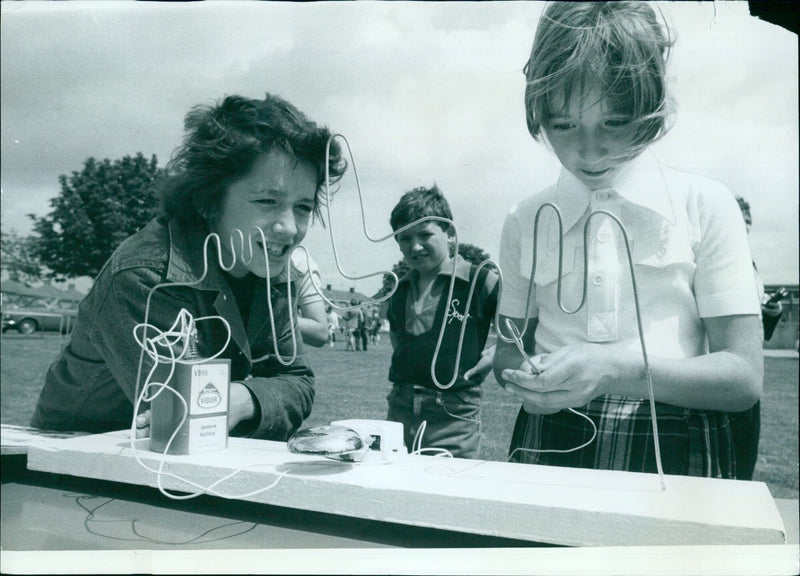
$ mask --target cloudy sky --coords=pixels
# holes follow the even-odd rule
[[[344,180],[333,205],[333,227],[314,227],[305,241],[328,283],[343,289],[355,284],[336,270],[329,234],[332,228],[342,268],[348,276],[377,275],[355,281],[357,290],[370,294],[380,286],[380,275],[401,257],[394,241],[370,242],[389,234],[388,214],[401,193],[415,186],[438,183],[450,200],[459,229],[459,240],[479,245],[496,259],[502,222],[511,205],[552,182],[559,168],[554,157],[528,135],[524,121],[522,73],[542,6],[539,2],[418,3],[392,2],[242,3],[2,2],[2,13],[2,124],[2,229],[25,235],[32,230],[25,213],[47,214],[51,198],[58,194],[58,176],[80,169],[87,156],[115,159],[132,153],[156,154],[162,166],[181,139],[183,115],[196,103],[211,103],[232,92],[259,98],[268,90],[289,99],[313,118],[348,138],[364,198],[362,213],[352,170]],[[751,202],[754,221],[750,239],[754,257],[766,283],[798,283],[798,151],[797,36],[749,15],[747,2],[670,2],[662,5],[678,33],[669,73],[679,108],[675,129],[654,149],[663,162],[716,178]]]

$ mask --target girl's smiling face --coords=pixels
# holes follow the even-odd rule
[[[248,173],[228,186],[217,215],[209,219],[209,229],[220,236],[226,266],[231,262],[231,237],[234,241],[236,262],[230,273],[241,278],[249,271],[260,277],[275,277],[285,268],[291,251],[305,236],[314,209],[317,186],[317,173],[315,167],[305,161],[293,158],[277,147],[257,157]],[[241,231],[245,238],[244,254],[240,254],[240,242],[237,230]],[[248,259],[247,237],[252,238],[253,256]],[[259,229],[264,233],[269,268],[264,257],[264,247]]]
[[[547,140],[564,168],[591,189],[611,188],[631,159],[631,117],[613,110],[597,84],[587,84],[583,91],[575,91],[569,101],[553,107],[554,113],[543,125]]]

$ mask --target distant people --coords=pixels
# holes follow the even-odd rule
[[[303,342],[315,347],[320,347],[329,342],[329,332],[328,321],[321,292],[321,279],[318,267],[312,258],[303,250],[295,250],[290,258],[293,269],[292,281],[297,283],[296,295],[299,314],[298,323],[302,336]]]
[[[411,450],[418,431],[425,422],[420,447],[446,449],[455,457],[478,458],[480,454],[482,381],[490,370],[492,348],[483,352],[496,309],[499,277],[486,267],[476,274],[477,267],[454,253],[454,227],[448,222],[427,220],[399,233],[395,237],[405,261],[412,268],[400,280],[387,310],[393,352],[389,374],[393,386],[388,396],[388,420],[403,423],[406,446]],[[432,188],[418,187],[404,194],[391,212],[390,223],[394,232],[424,217],[453,218],[448,202],[435,184]],[[462,324],[466,324],[459,365],[456,361]],[[469,311],[465,308],[473,280],[476,284]],[[435,353],[443,322],[446,327],[438,355]],[[452,297],[447,301],[451,281],[454,281]],[[431,374],[431,366],[435,359],[435,381]]]
[[[533,138],[546,144],[563,166],[556,182],[518,204],[505,220],[498,259],[504,276],[498,329],[508,336],[507,319],[521,332],[526,359],[512,342],[499,341],[495,358],[495,379],[522,402],[510,445],[510,459],[535,464],[653,473],[657,472],[648,386],[639,337],[637,303],[651,371],[662,463],[665,474],[734,478],[736,474],[728,412],[747,410],[760,398],[763,375],[759,311],[746,233],[732,194],[722,183],[661,164],[647,148],[668,131],[672,109],[666,70],[673,39],[668,25],[649,2],[555,2],[547,4],[537,27],[525,73],[525,104],[527,127]],[[597,211],[611,212],[624,226],[631,245],[638,300],[634,298],[627,253],[620,228],[608,215],[588,216]],[[534,231],[537,238],[536,269],[532,274]],[[547,202],[560,207],[561,221],[551,208],[540,209]]]
[[[346,344],[345,351],[357,351],[356,344],[355,331],[348,325],[345,330],[345,340]]]
[[[376,345],[380,341],[380,337],[379,333],[381,325],[381,321],[380,314],[378,309],[373,309],[370,316],[369,329],[369,340],[372,345]]]
[[[760,431],[760,400],[752,407],[746,411],[730,413],[736,461],[736,478],[742,480],[752,480],[757,460]],[[764,340],[770,340],[783,311],[781,301],[769,302],[770,295],[765,294],[764,286],[753,260],[753,272],[755,276],[761,308],[762,321]],[[740,196],[736,197],[748,234],[752,225],[752,217],[749,203]]]
[[[351,302],[351,306],[360,306],[358,308],[352,311],[352,318],[354,321],[353,334],[355,345],[355,350],[358,351],[360,350],[367,351],[368,347],[368,334],[366,313],[361,306],[362,302],[360,300],[352,299]]]
[[[356,332],[358,320],[358,310],[352,309],[347,312],[345,318],[345,329],[346,351],[358,351],[357,340],[357,332]],[[350,303],[351,306],[357,306],[357,301],[353,298]]]
[[[319,210],[330,132],[310,120],[291,103],[269,93],[262,100],[230,95],[214,105],[194,107],[185,118],[185,138],[168,165],[160,215],[116,248],[80,308],[69,343],[49,369],[31,423],[38,428],[99,433],[132,427],[137,386],[141,387],[154,362],[145,353],[141,381],[137,381],[141,350],[134,339],[134,328],[145,321],[146,304],[150,302],[147,337],[170,329],[185,309],[195,318],[221,316],[230,325],[231,339],[219,319],[197,322],[200,355],[221,353],[231,361],[228,424],[232,435],[284,441],[298,428],[311,411],[314,394],[314,374],[306,363],[300,338],[291,338],[295,315],[288,305],[288,278],[289,254],[305,237],[312,215]],[[339,180],[346,166],[335,140],[331,145],[327,168],[334,179]],[[217,261],[215,244],[204,254],[204,241],[210,232],[219,236],[224,264],[236,263],[225,271]],[[149,409],[136,416],[137,437],[149,436]],[[252,240],[253,253],[240,253],[238,232]],[[287,367],[276,358],[275,346],[283,359],[295,359]],[[270,276],[271,292],[267,294],[266,276]],[[165,282],[177,284],[152,290]],[[271,299],[272,323],[267,298]]]
[[[328,337],[330,347],[334,347],[336,340],[336,332],[340,329],[339,322],[339,315],[330,305],[327,309]]]

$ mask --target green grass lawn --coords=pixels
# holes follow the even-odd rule
[[[323,425],[335,420],[356,418],[383,419],[386,414],[386,395],[390,388],[387,379],[391,350],[387,335],[383,335],[381,342],[364,352],[345,351],[343,342],[332,348],[309,349],[309,357],[317,375],[317,393],[312,414],[303,426]],[[754,479],[767,483],[774,497],[796,499],[798,495],[798,359],[766,357],[765,393],[762,400],[762,425],[759,456]],[[28,425],[48,366],[60,351],[61,342],[57,336],[42,336],[25,337],[14,334],[7,334],[2,336],[0,390],[1,421],[5,424]],[[512,429],[519,405],[511,396],[502,390],[490,375],[484,385],[482,460],[505,460]]]

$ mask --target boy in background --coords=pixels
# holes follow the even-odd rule
[[[496,310],[498,290],[497,274],[484,268],[476,274],[477,267],[456,254],[454,248],[455,233],[452,214],[447,201],[435,185],[431,188],[418,187],[404,194],[391,213],[390,222],[401,251],[411,270],[401,278],[387,310],[393,354],[389,374],[393,387],[388,396],[388,420],[403,423],[406,446],[411,450],[420,427],[425,423],[418,448],[446,449],[455,457],[479,458],[481,431],[481,384],[491,365],[494,347],[484,351],[487,335]],[[473,280],[476,284],[469,310],[465,309]],[[462,325],[466,321],[463,343],[459,343]],[[409,225],[425,217],[441,218],[423,221],[413,226]],[[440,340],[443,321],[447,325]],[[456,363],[460,346],[460,362]],[[452,281],[452,295],[448,298]]]

